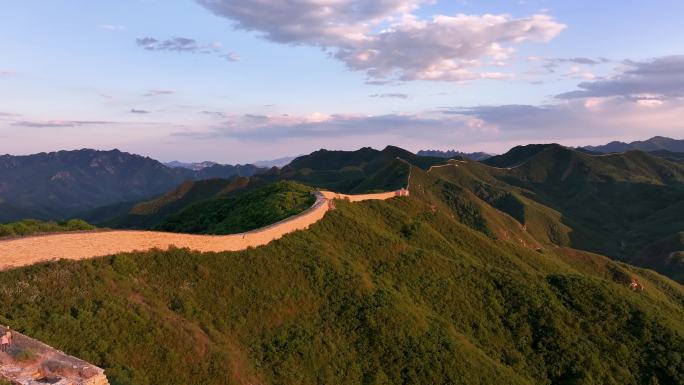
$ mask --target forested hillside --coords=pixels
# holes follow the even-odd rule
[[[653,268],[684,283],[684,244],[679,240],[684,228],[684,166],[641,151],[631,151],[619,154],[591,155],[556,145],[532,145],[512,149],[509,153],[486,160],[486,164],[498,167],[498,169],[484,168],[472,164],[464,165],[459,169],[454,167],[445,172],[453,175],[465,175],[463,169],[479,169],[478,173],[468,173],[472,178],[459,177],[461,181],[468,180],[468,189],[475,190],[493,186],[507,196],[507,202],[497,201],[503,210],[514,216],[539,240],[597,252],[615,258]]]
[[[266,185],[268,183],[255,177],[235,177],[228,179],[211,179],[195,181],[186,181],[174,189],[153,199],[126,206],[123,211],[106,212],[101,215],[97,215],[98,222],[109,227],[120,228],[135,228],[150,229],[158,225],[171,215],[176,214],[191,205],[205,200],[217,198],[226,197]],[[97,210],[90,215],[98,214]]]
[[[308,231],[295,233],[267,246],[236,253],[200,254],[179,250],[120,255],[79,262],[55,262],[1,273],[0,301],[3,305],[0,321],[105,368],[112,384],[309,384],[332,383],[363,384],[672,384],[684,382],[684,291],[681,286],[654,273],[614,262],[600,256],[561,247],[536,250],[517,242],[495,239],[460,222],[472,211],[430,186],[438,182],[432,175],[413,168],[415,195],[383,202],[337,203],[337,208]],[[645,289],[629,289],[633,279]]]
[[[312,193],[313,189],[293,182],[276,182],[267,186],[232,197],[222,197],[201,201],[185,208],[179,212],[166,218],[154,228],[157,230],[184,233],[209,234],[219,235],[239,233],[256,229],[272,224],[298,214],[307,209],[314,203],[315,199]]]

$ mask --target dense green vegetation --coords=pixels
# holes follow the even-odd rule
[[[152,199],[140,202],[119,203],[81,213],[79,217],[85,217],[92,223],[107,227],[118,228],[153,229],[171,215],[176,214],[195,203],[214,198],[232,197],[277,181],[294,181],[316,188],[320,188],[343,193],[362,193],[395,190],[406,186],[409,174],[409,163],[427,169],[432,165],[445,162],[443,158],[420,157],[402,149],[390,146],[381,151],[370,148],[363,148],[356,151],[332,151],[322,150],[300,157],[281,169],[272,169],[250,177],[236,177],[229,179],[213,179],[184,182],[174,189]]]
[[[297,214],[309,208],[315,201],[311,188],[292,182],[277,182],[239,195],[206,200],[191,205],[176,214],[169,216],[155,228],[158,230],[187,233],[216,234],[230,234],[243,232],[269,225]]]
[[[264,247],[233,253],[201,254],[179,249],[119,255],[79,262],[54,262],[0,273],[0,321],[106,369],[112,385],[139,384],[508,384],[684,384],[684,288],[652,272],[617,263],[597,255],[564,248],[551,248],[538,251],[504,239],[497,240],[459,221],[461,214],[479,212],[485,219],[495,214],[484,205],[468,207],[442,199],[444,182],[415,168],[412,172],[416,193],[407,198],[359,203],[337,202],[337,208],[307,231],[294,233]],[[645,291],[632,291],[627,286],[634,277],[645,286]],[[484,223],[496,233],[496,222]]]
[[[60,261],[0,272],[0,322],[105,368],[111,384],[516,384],[684,384],[684,287],[660,275],[568,246],[601,252],[659,269],[679,279],[675,267],[684,260],[682,222],[684,172],[679,164],[637,152],[597,157],[557,146],[531,146],[488,161],[495,167],[472,161],[459,161],[427,171],[435,159],[415,159],[395,148],[349,152],[320,151],[257,178],[278,183],[256,186],[253,177],[224,196],[227,181],[191,183],[133,209],[141,215],[155,215],[168,209],[160,230],[221,234],[240,232],[269,224],[302,211],[312,204],[311,187],[281,180],[289,179],[346,193],[403,188],[410,172],[411,197],[359,203],[336,202],[337,208],[307,231],[294,233],[268,245],[239,252],[202,254],[179,249],[125,254],[77,262]],[[635,279],[645,290],[629,289]]]
[[[95,227],[80,219],[74,219],[67,221],[60,222],[50,221],[47,222],[38,220],[28,219],[17,222],[2,224],[0,224],[0,238],[5,237],[11,237],[32,235],[57,232],[94,230]]]
[[[509,153],[488,159],[484,163],[500,168],[485,167],[472,163],[439,170],[443,177],[477,194],[488,203],[512,216],[525,225],[538,241],[549,244],[566,245],[595,252],[657,270],[684,283],[684,243],[679,235],[684,229],[684,166],[650,154],[637,151],[596,156],[555,145],[531,145],[513,148]],[[484,189],[495,189],[498,195],[510,195],[505,201],[487,199],[487,194],[478,194]]]
[[[125,207],[125,212],[121,213],[115,209],[112,213],[105,212],[97,216],[101,224],[115,228],[130,228],[151,229],[163,222],[169,216],[178,213],[192,204],[210,199],[230,196],[262,186],[267,183],[258,178],[236,177],[228,179],[211,179],[196,181],[186,181],[174,189],[156,198]]]

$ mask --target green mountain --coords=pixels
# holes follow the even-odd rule
[[[277,222],[297,214],[309,208],[315,201],[311,188],[292,182],[277,182],[236,196],[223,197],[201,201],[188,206],[179,212],[165,218],[155,229],[163,231],[186,233],[213,234],[221,235],[239,233],[263,227]]]
[[[177,213],[190,205],[204,200],[228,196],[237,192],[265,185],[257,178],[236,177],[229,179],[211,179],[195,181],[186,181],[174,189],[156,198],[134,204],[121,207],[123,212],[115,209],[100,214],[98,222],[108,227],[121,228],[152,228],[156,226],[169,216]],[[91,216],[96,214],[91,212]]]
[[[110,215],[108,220],[96,220],[90,215],[80,215],[91,223],[120,228],[159,228],[202,232],[185,223],[176,227],[163,225],[165,219],[203,201],[230,198],[277,181],[288,180],[315,187],[350,193],[394,190],[406,186],[411,163],[423,171],[435,166],[430,173],[440,176],[438,184],[443,191],[433,192],[435,200],[444,202],[456,212],[455,217],[472,228],[499,239],[514,239],[531,247],[540,249],[558,246],[567,246],[603,254],[616,259],[652,268],[684,283],[684,246],[677,237],[684,229],[684,166],[649,153],[633,151],[617,154],[600,154],[553,145],[539,144],[515,147],[508,152],[481,162],[453,161],[450,166],[442,167],[445,159],[420,157],[395,147],[388,147],[381,151],[365,148],[355,151],[319,151],[298,158],[282,169],[273,169],[250,178],[218,179],[185,183],[164,195],[149,201],[96,210]],[[204,221],[199,212],[185,217],[197,216],[189,222]],[[213,203],[207,203],[201,213],[209,213]]]
[[[650,151],[649,153],[653,155],[661,157],[671,161],[678,162],[684,162],[684,151],[680,152],[674,152],[666,150],[658,150],[654,151]]]
[[[663,150],[674,152],[684,152],[684,140],[680,140],[659,136],[654,137],[644,141],[636,141],[629,143],[616,141],[600,146],[585,146],[584,149],[597,152],[604,153],[622,152],[632,150],[637,150],[649,152]]]
[[[409,174],[409,163],[422,169],[426,169],[433,165],[443,163],[446,159],[435,157],[422,157],[397,147],[389,146],[381,151],[366,147],[356,151],[338,151],[320,150],[305,156],[298,157],[288,165],[280,169],[274,169],[259,176],[271,180],[292,180],[315,187],[323,188],[342,193],[358,193],[395,190],[406,186],[406,182]]]
[[[640,384],[684,384],[684,287],[653,272],[566,247],[546,245],[537,224],[561,220],[563,215],[527,196],[537,180],[563,178],[552,173],[498,169],[475,162],[456,162],[451,166],[431,168],[411,167],[411,197],[358,203],[336,202],[337,207],[307,231],[296,232],[266,246],[238,252],[200,254],[178,249],[117,255],[85,261],[60,261],[0,272],[0,321],[106,369],[111,384]],[[564,179],[576,182],[583,166]],[[527,184],[516,189],[505,180]],[[515,218],[525,219],[527,230]]]
[[[242,166],[217,165],[197,171],[186,169],[168,167],[153,159],[116,150],[102,151],[85,149],[73,151],[63,151],[22,156],[0,155],[0,223],[19,220],[27,217],[42,219],[64,219],[104,206],[147,199],[165,192],[185,181],[220,177],[225,178],[236,175],[250,176],[259,171],[258,167],[250,165]]]
[[[348,193],[359,193],[395,190],[406,186],[409,173],[409,161],[423,168],[446,161],[440,158],[419,157],[405,150],[390,146],[381,151],[365,147],[356,151],[331,151],[323,150],[299,157],[282,169],[273,169],[248,177],[235,177],[228,179],[212,179],[196,181],[187,181],[166,193],[149,200],[138,202],[119,203],[78,214],[79,217],[102,226],[118,228],[137,228],[150,229],[162,224],[167,217],[178,213],[192,205],[210,199],[227,198],[280,181],[294,181],[313,187]]]
[[[461,165],[461,168],[477,169],[479,182],[491,184],[500,190],[513,195],[516,202],[507,203],[517,208],[517,214],[508,210],[503,210],[515,217],[540,241],[588,250],[656,269],[680,281],[684,281],[684,262],[678,253],[684,250],[684,244],[673,241],[672,237],[684,230],[684,166],[640,151],[595,156],[555,145],[534,145],[515,148],[506,154],[488,159],[484,163],[498,167],[494,169],[472,164]],[[655,244],[668,244],[667,248],[654,248]],[[475,182],[470,181],[469,189],[476,188]],[[451,168],[450,173],[459,173],[458,168]]]

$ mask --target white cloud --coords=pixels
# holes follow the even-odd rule
[[[403,80],[432,80],[463,81],[477,79],[498,79],[507,78],[506,74],[490,71],[474,71],[473,69],[487,64],[482,60],[492,60],[491,65],[499,65],[500,61],[508,59],[514,50],[509,45],[529,41],[547,41],[556,36],[565,27],[546,15],[537,15],[522,19],[515,19],[507,15],[494,15],[472,16],[459,14],[455,16],[436,16],[430,21],[420,20],[413,16],[405,16],[401,20],[391,24],[390,28],[378,34],[371,35],[351,48],[340,48],[336,56],[351,68],[357,70],[366,70],[370,77],[379,78],[397,77]]]
[[[415,0],[196,0],[202,5],[218,15],[232,20],[237,28],[258,32],[263,38],[280,43],[317,46],[331,50],[331,54],[351,69],[366,72],[371,81],[414,80],[463,81],[479,79],[502,79],[510,75],[496,71],[486,70],[487,66],[502,66],[514,51],[514,46],[527,41],[548,41],[558,35],[566,26],[556,21],[549,15],[541,14],[523,18],[515,18],[509,15],[437,15],[425,21],[410,13],[426,1]]]
[[[408,99],[409,95],[404,93],[385,93],[381,94],[373,94],[369,95],[369,97],[374,98],[389,98],[404,99]]]
[[[121,31],[126,30],[126,27],[123,25],[105,24],[101,24],[103,25],[99,25],[98,28],[103,30],[110,31]]]
[[[164,89],[151,89],[153,90],[149,90],[143,94],[143,96],[148,97],[160,96],[176,94],[174,90]]]
[[[148,51],[155,52],[161,52],[165,51],[170,52],[201,54],[214,54],[231,62],[239,61],[239,57],[237,53],[226,51],[220,42],[215,42],[208,44],[201,44],[195,39],[184,37],[174,37],[169,39],[161,40],[149,36],[136,39],[136,44],[140,47]]]
[[[338,47],[357,40],[363,40],[372,28],[394,16],[410,12],[424,0],[221,0],[197,0],[197,2],[216,14],[234,21],[237,28],[258,32],[266,39],[280,43],[313,45],[325,47]]]
[[[586,70],[579,66],[575,65],[573,67],[572,65],[564,75],[567,77],[582,79],[588,80],[592,80],[596,78],[596,76],[591,72]]]

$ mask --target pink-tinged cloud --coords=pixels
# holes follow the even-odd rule
[[[503,66],[518,44],[531,41],[545,42],[557,36],[566,26],[545,13],[517,19],[509,15],[437,15],[426,21],[410,13],[429,1],[415,0],[340,0],[334,1],[302,0],[196,0],[217,15],[231,20],[237,28],[256,32],[264,38],[279,43],[317,46],[330,50],[333,56],[353,70],[366,72],[372,82],[402,80],[466,81],[480,79],[505,79],[512,75],[483,68],[494,65]]]
[[[684,96],[684,55],[661,57],[639,62],[625,61],[626,70],[611,77],[590,82],[585,82],[578,85],[579,90],[562,93],[556,97],[563,99],[571,99],[593,97],[605,97],[618,96],[638,99],[643,95],[652,97],[657,96],[664,98],[678,98]]]
[[[118,124],[117,122],[107,121],[100,121],[78,120],[50,120],[46,121],[16,121],[10,125],[19,127],[42,128],[54,128],[75,127],[88,126],[99,125]]]

